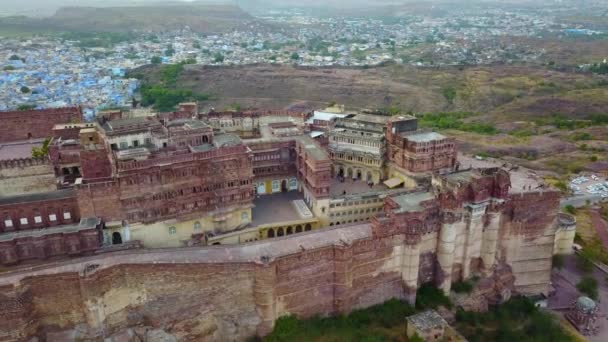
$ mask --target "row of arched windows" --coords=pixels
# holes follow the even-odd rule
[[[303,227],[302,225],[297,225],[294,227],[291,226],[275,228],[271,228],[267,230],[267,238],[281,237],[287,235],[291,235],[295,233],[301,233],[304,231],[309,231],[313,230],[311,224],[307,224]]]

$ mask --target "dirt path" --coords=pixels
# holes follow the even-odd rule
[[[608,223],[602,217],[599,210],[591,210],[591,219],[594,227],[605,248],[608,248]]]

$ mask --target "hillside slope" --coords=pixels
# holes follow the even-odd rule
[[[217,67],[188,65],[177,81],[180,87],[200,93],[213,94],[215,99],[206,105],[218,107],[227,106],[236,103],[245,106],[280,108],[306,103],[313,107],[333,102],[342,103],[352,107],[367,108],[397,107],[405,112],[472,111],[491,118],[498,123],[557,114],[578,118],[593,114],[604,114],[608,105],[608,82],[603,78],[589,74],[563,72],[527,66],[496,66],[461,68],[423,69],[399,65],[371,68],[312,68],[272,65]],[[148,82],[157,82],[159,77],[158,67],[148,66],[132,72],[142,76]]]

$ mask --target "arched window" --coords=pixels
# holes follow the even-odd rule
[[[122,244],[122,237],[120,233],[118,232],[114,232],[112,235],[112,243],[113,245]]]
[[[305,227],[305,231],[311,231],[312,229],[312,228],[310,224],[306,224]]]
[[[293,230],[291,226],[288,226],[286,232],[287,235],[289,235],[293,234]]]
[[[202,227],[201,223],[197,221],[197,222],[194,223],[194,232],[200,232],[202,231]]]
[[[297,225],[296,228],[296,233],[301,233],[302,231],[302,227],[301,225]]]
[[[175,235],[176,233],[176,227],[172,227],[174,226],[170,227],[169,228],[169,234],[171,235]]]
[[[269,238],[273,238],[275,237],[275,233],[274,229],[269,229],[267,232],[267,237]]]
[[[282,227],[280,227],[279,229],[278,227],[277,236],[279,237],[284,236],[284,231]]]

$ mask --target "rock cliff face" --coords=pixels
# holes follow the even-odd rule
[[[449,292],[451,282],[479,275],[490,280],[480,282],[479,301],[470,305],[482,308],[488,303],[501,302],[514,291],[522,293],[539,293],[547,290],[557,224],[558,193],[546,192],[511,196],[457,209],[445,212],[450,196],[442,199],[442,206],[424,193],[420,205],[424,210],[411,213],[403,210],[412,199],[388,200],[386,213],[377,217],[372,223],[318,231],[244,245],[158,250],[129,250],[46,264],[4,273],[0,278],[0,341],[19,341],[34,337],[49,341],[81,340],[138,341],[212,341],[243,340],[256,334],[265,335],[271,331],[277,318],[289,314],[305,317],[343,313],[381,303],[393,297],[415,302],[416,287],[429,281]],[[494,196],[506,194],[499,185]]]

